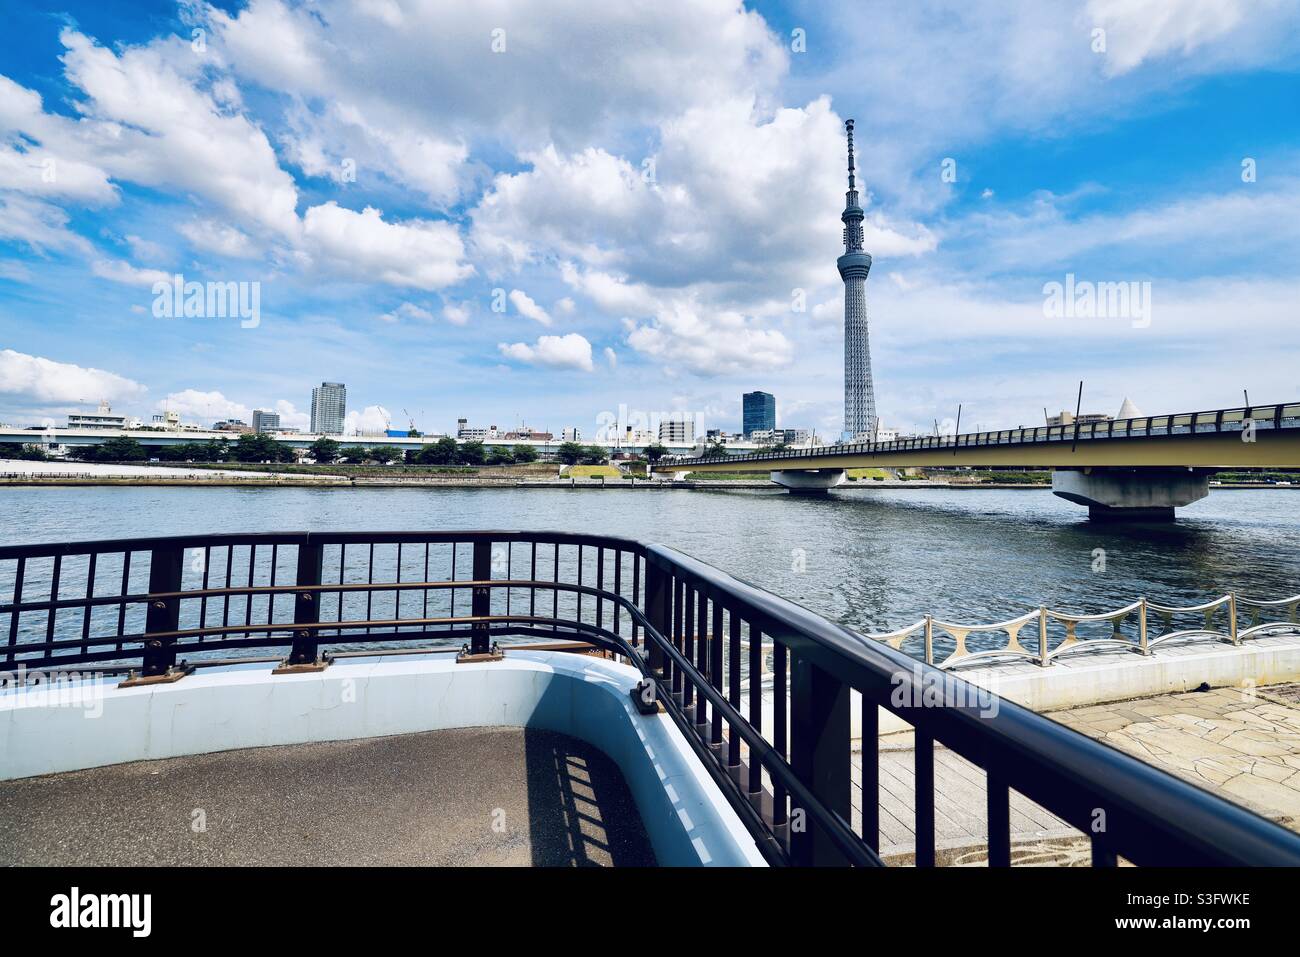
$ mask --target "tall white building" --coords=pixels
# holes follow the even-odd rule
[[[323,382],[321,386],[313,389],[311,407],[311,433],[325,435],[339,435],[343,433],[346,414],[346,390],[343,383]]]
[[[868,337],[868,318],[865,297],[865,284],[873,259],[864,251],[863,212],[856,187],[853,141],[854,120],[846,120],[848,147],[848,190],[846,196],[846,207],[842,215],[845,252],[836,262],[845,287],[844,352],[844,439],[870,438],[874,431],[875,407]]]
[[[658,429],[658,441],[663,444],[673,443],[678,444],[686,444],[693,443],[695,439],[695,419],[690,413],[670,413],[661,418]]]

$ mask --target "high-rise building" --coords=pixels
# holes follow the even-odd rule
[[[313,389],[311,407],[311,431],[316,434],[327,435],[338,435],[343,433],[346,414],[346,390],[344,384],[333,382],[323,382],[321,386]]]
[[[848,190],[846,194],[846,207],[842,215],[845,252],[836,262],[845,287],[844,350],[844,439],[851,439],[860,436],[870,438],[876,416],[869,347],[865,284],[873,259],[864,251],[863,210],[859,203],[859,194],[856,188],[853,140],[854,121],[850,118],[846,123],[848,150]]]
[[[258,409],[254,409],[252,417],[252,426],[255,433],[262,433],[280,430],[280,417],[278,413]]]
[[[776,428],[776,401],[773,395],[759,391],[742,394],[742,431],[745,436],[749,436],[756,431],[770,431]]]
[[[658,442],[665,444],[688,444],[695,441],[695,419],[690,413],[670,413],[661,418],[658,428]]]

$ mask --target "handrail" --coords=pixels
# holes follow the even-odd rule
[[[1059,656],[1090,647],[1117,645],[1145,656],[1150,655],[1152,646],[1177,638],[1200,635],[1239,645],[1243,639],[1257,637],[1269,631],[1293,630],[1300,634],[1300,594],[1273,600],[1252,599],[1230,593],[1199,604],[1183,606],[1161,604],[1142,597],[1120,608],[1089,614],[1074,614],[1045,607],[1002,622],[987,624],[948,623],[927,617],[896,630],[865,633],[864,637],[901,651],[904,642],[919,633],[925,635],[925,646],[919,658],[944,670],[974,660],[996,657],[1028,659],[1046,668]],[[970,651],[964,642],[967,634],[1007,631],[1009,640],[1003,645]],[[1109,637],[1081,638],[1076,631],[1077,624],[1111,622],[1114,628]],[[1205,627],[1177,630],[1171,626],[1174,614],[1203,613]],[[1021,628],[1036,619],[1039,623],[1039,639],[1036,650],[1028,650],[1018,641]],[[955,640],[955,649],[944,657],[936,657],[933,647],[934,630],[946,632]],[[1149,634],[1148,612],[1157,612],[1169,627],[1154,637]],[[1283,608],[1289,613],[1286,620],[1262,621],[1262,609]],[[1047,627],[1054,621],[1066,625],[1062,640],[1053,644]],[[1224,631],[1209,627],[1219,608],[1228,608]],[[1136,612],[1137,635],[1125,637],[1120,627]],[[1250,627],[1242,628],[1238,620],[1241,609],[1253,609]]]
[[[990,863],[1009,863],[1011,836],[1004,819],[1013,788],[1088,835],[1098,864],[1113,864],[1119,854],[1137,863],[1300,863],[1300,838],[1221,799],[910,657],[889,646],[923,630],[930,648],[936,630],[949,633],[1008,631],[1011,641],[1037,619],[1041,638],[1051,613],[1045,608],[997,624],[968,626],[929,618],[875,641],[669,547],[588,533],[464,531],[233,534],[0,547],[0,588],[11,592],[0,608],[0,653],[9,669],[90,665],[94,673],[139,668],[142,678],[183,676],[187,654],[197,663],[268,661],[265,649],[287,649],[286,664],[323,664],[334,654],[391,653],[433,640],[482,658],[504,637],[578,639],[614,653],[642,673],[642,699],[658,700],[771,863],[879,865],[879,769],[874,749],[863,748],[860,772],[853,769],[849,711],[852,692],[861,695],[863,741],[874,740],[881,707],[915,727],[917,864],[934,864],[934,747],[940,743],[988,772]],[[851,796],[855,775],[863,796],[861,826],[855,826]],[[1097,809],[1108,815],[1106,830],[1094,829]],[[1288,605],[1241,602],[1257,611]],[[1145,600],[1120,611],[1146,613]],[[229,657],[235,649],[257,652],[244,659]],[[992,714],[971,703],[993,701]]]

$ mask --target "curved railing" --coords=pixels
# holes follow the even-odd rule
[[[129,673],[128,683],[181,680],[195,668],[242,662],[280,662],[276,672],[323,668],[335,657],[459,649],[464,659],[490,661],[512,638],[548,648],[598,648],[627,662],[644,676],[633,696],[645,714],[663,707],[771,863],[879,865],[881,770],[876,749],[881,707],[914,726],[916,863],[935,864],[934,748],[939,743],[985,771],[990,864],[1011,863],[1010,794],[1012,788],[1078,829],[1091,842],[1094,864],[1114,865],[1121,856],[1137,864],[1300,864],[1300,837],[1222,799],[906,655],[665,546],[595,535],[511,531],[240,534],[0,547],[0,643],[10,684],[54,680],[67,673]],[[858,767],[852,743],[850,708],[859,706],[863,746]],[[852,795],[855,783],[862,793],[860,821],[855,824]],[[1033,618],[1024,617],[987,628],[1023,629]]]
[[[1300,595],[1274,600],[1251,599],[1230,593],[1207,602],[1189,606],[1164,605],[1141,598],[1123,607],[1095,614],[1072,614],[1043,607],[1010,620],[988,624],[949,623],[928,615],[914,623],[889,632],[869,633],[865,636],[902,652],[911,638],[913,655],[944,670],[984,659],[1026,659],[1045,667],[1061,656],[1084,650],[1119,647],[1147,657],[1156,645],[1175,639],[1203,636],[1235,645],[1271,632],[1286,631],[1300,632]],[[1079,636],[1079,625],[1108,621],[1113,631],[1102,637]],[[994,635],[1004,632],[1006,640],[972,649],[967,640],[971,634]],[[1175,628],[1174,616],[1200,614],[1203,622],[1197,627]],[[1274,609],[1286,617],[1265,621],[1264,614]],[[1153,614],[1163,626],[1153,637],[1151,619]],[[1020,636],[1032,626],[1032,643]],[[1241,627],[1242,610],[1248,613],[1249,625]],[[1213,627],[1223,610],[1223,628]],[[1051,633],[1054,624],[1062,625],[1057,636]],[[1122,629],[1131,621],[1132,635]],[[936,651],[936,636],[943,645]]]
[[[887,442],[854,442],[775,452],[757,452],[725,457],[724,461],[729,465],[857,453],[869,454],[915,450],[997,446],[1157,437],[1206,432],[1237,433],[1300,428],[1300,403],[1293,403],[1134,418],[1097,422],[968,433],[910,437]],[[718,464],[719,458],[694,457],[665,460],[655,466],[659,471],[699,464]]]

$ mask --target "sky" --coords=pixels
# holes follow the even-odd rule
[[[926,432],[962,413],[962,430],[1026,426],[1073,404],[1082,380],[1084,410],[1114,414],[1126,396],[1147,414],[1300,398],[1300,3],[1283,0],[947,0],[791,2],[528,0],[253,0],[246,2],[59,1],[8,5],[0,38],[0,422],[53,423],[102,399],[141,418],[167,408],[201,424],[275,408],[286,425],[306,427],[311,388],[326,380],[347,383],[351,428],[453,429],[456,422],[553,430],[691,411],[712,428],[738,429],[743,391],[775,393],[779,425],[837,437],[842,424],[842,286],[836,269],[846,182],[843,120],[854,117],[871,270],[867,290],[877,410],[887,426]],[[175,276],[203,293],[173,316]],[[244,312],[205,297],[211,286],[243,293]]]

